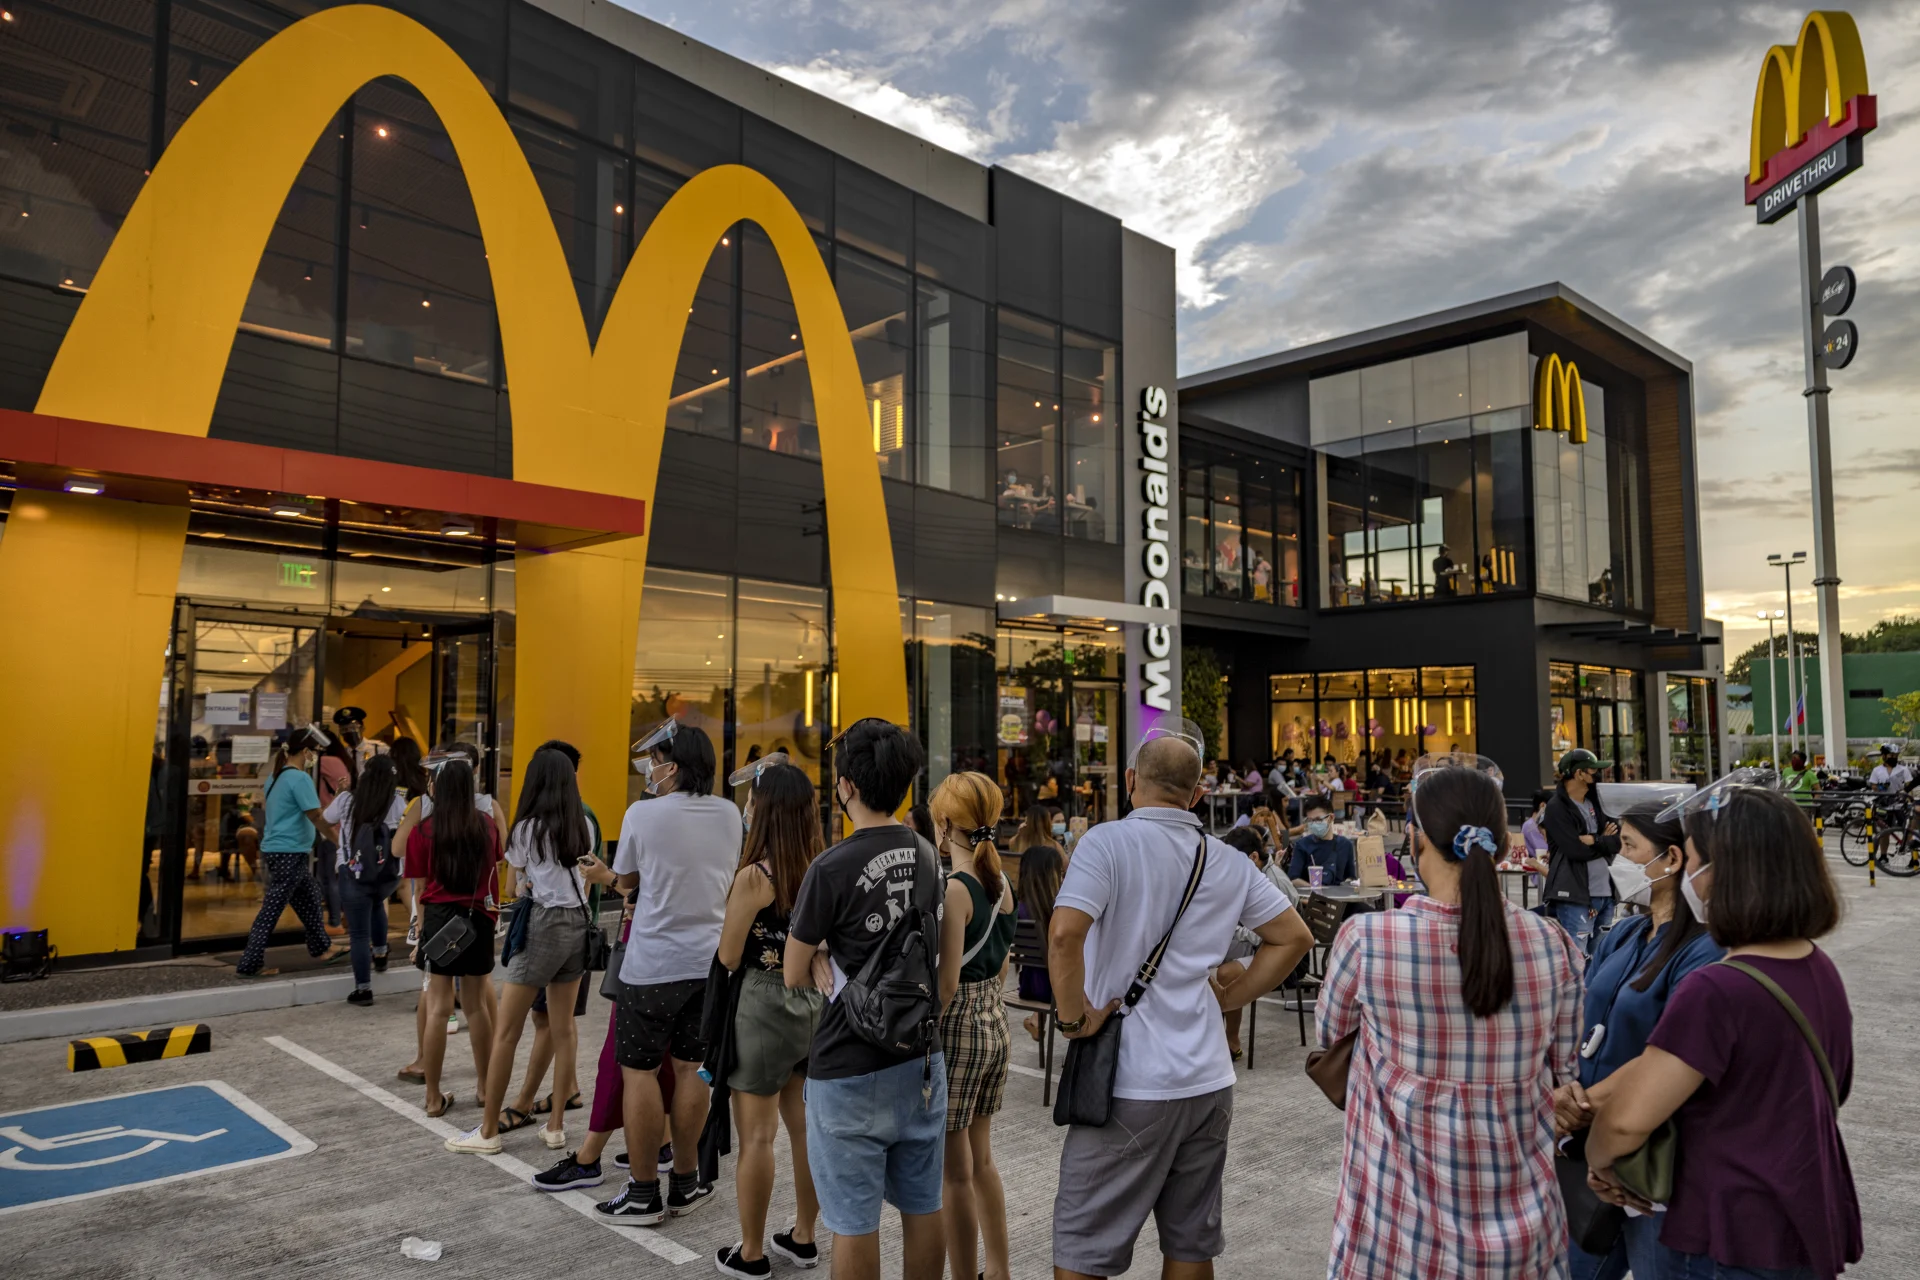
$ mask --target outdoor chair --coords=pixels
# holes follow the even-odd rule
[[[1025,999],[1017,995],[1017,985],[1013,993],[1003,993],[1003,1006],[1036,1015],[1042,1032],[1039,1048],[1043,1079],[1043,1105],[1051,1106],[1051,1079],[1054,1066],[1054,1030],[1056,1019],[1052,1003]],[[1030,919],[1021,918],[1017,922],[1011,953],[1014,968],[1037,968],[1045,970],[1047,966],[1046,942],[1038,924]]]

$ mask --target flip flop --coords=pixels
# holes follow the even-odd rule
[[[425,1070],[404,1067],[396,1072],[396,1077],[401,1080],[413,1083],[425,1084]]]
[[[455,1101],[455,1095],[450,1092],[444,1092],[441,1098],[442,1105],[440,1111],[426,1110],[425,1114],[430,1118],[444,1118],[451,1109]]]
[[[550,1094],[532,1104],[530,1114],[536,1116],[542,1116],[550,1114],[552,1110],[552,1095]],[[566,1104],[566,1110],[582,1109],[583,1105],[582,1095],[577,1091],[571,1095]]]
[[[534,1119],[531,1114],[508,1107],[502,1109],[499,1130],[503,1133],[510,1132],[534,1124]]]

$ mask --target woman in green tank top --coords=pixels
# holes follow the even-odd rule
[[[949,921],[962,920],[958,944],[946,942],[938,968],[944,1008],[940,1030],[948,1077],[948,1111],[943,1192],[949,1261],[954,1277],[984,1275],[990,1280],[1007,1280],[1010,1271],[1004,1190],[990,1146],[991,1119],[1002,1105],[1011,1049],[1003,1004],[1005,972],[1015,926],[1014,899],[992,837],[1003,803],[1001,789],[983,773],[953,773],[932,793],[930,806],[941,852],[951,858],[945,905]],[[976,1239],[985,1241],[984,1267],[976,1267]]]

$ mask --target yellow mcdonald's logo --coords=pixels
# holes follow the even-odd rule
[[[314,141],[357,89],[383,76],[407,80],[436,111],[463,168],[485,243],[513,399],[514,479],[653,501],[676,359],[698,281],[714,245],[733,223],[750,219],[765,231],[786,270],[805,345],[819,424],[836,625],[837,705],[847,720],[870,714],[906,722],[907,694],[891,543],[858,364],[838,298],[810,232],[770,180],[743,166],[716,167],[690,180],[663,208],[630,260],[595,347],[589,340],[557,231],[534,175],[499,107],[456,53],[423,26],[388,9],[359,4],[324,11],[290,26],[240,64],[178,130],[126,218],[68,332],[36,406],[39,413],[191,435],[206,435],[239,319],[273,225]],[[0,920],[48,926],[70,955],[131,946],[154,726],[188,515],[184,507],[37,493],[15,502],[0,552],[0,667],[12,723],[32,729],[0,736]],[[646,550],[644,538],[581,549],[516,555],[516,739],[569,738],[584,750],[583,787],[602,814],[623,806],[629,705]]]
[[[1564,361],[1556,354],[1550,354],[1538,360],[1534,393],[1534,426],[1536,430],[1550,430],[1565,433],[1572,444],[1583,444],[1589,439],[1583,388],[1577,367],[1572,361]]]
[[[1848,121],[1850,104],[1869,94],[1866,64],[1858,31],[1852,16],[1842,11],[1812,11],[1805,18],[1794,47],[1771,46],[1764,57],[1756,90],[1751,127],[1749,184],[1760,184],[1768,178],[1768,161],[1782,151],[1797,147],[1820,120],[1837,129]],[[1854,124],[1864,130],[1872,127],[1870,98],[1863,112],[1854,112]]]

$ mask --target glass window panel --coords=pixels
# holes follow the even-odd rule
[[[1369,572],[1364,582],[1367,600],[1374,602],[1417,598],[1424,569],[1421,544],[1423,514],[1418,490],[1418,452],[1410,429],[1369,437],[1366,454],[1367,475]]]
[[[720,438],[733,438],[732,397],[734,358],[732,285],[742,229],[736,224],[715,244],[699,284],[680,350],[667,417],[667,426]],[[634,234],[641,237],[681,183],[679,178],[644,165],[635,165],[633,174]]]
[[[636,62],[634,87],[635,119],[633,137],[635,153],[644,160],[687,178],[711,167],[740,161],[741,112],[737,106],[645,62]]]
[[[758,228],[749,226],[744,231],[744,252],[741,351],[745,372],[741,405],[741,442],[770,451],[819,458],[818,432],[807,359],[786,277],[770,241]]]
[[[1559,500],[1555,511],[1559,526],[1562,558],[1561,579],[1566,593],[1570,598],[1583,599],[1587,598],[1588,580],[1586,558],[1586,490],[1584,482],[1584,454],[1579,447],[1568,444],[1564,435],[1550,433],[1559,472]]]
[[[812,231],[831,235],[834,172],[832,152],[758,116],[747,113],[742,125],[742,163],[764,174],[783,191]]]
[[[1470,422],[1464,418],[1419,429],[1422,510],[1421,557],[1415,568],[1423,572],[1422,594],[1446,598],[1472,594],[1474,582],[1474,464]]]
[[[824,728],[829,721],[827,591],[819,589],[741,579],[738,585],[735,714],[735,757],[742,761],[758,746],[762,755],[782,750],[812,778],[822,778],[821,750]]]
[[[1360,372],[1361,392],[1361,427],[1364,434],[1404,429],[1414,425],[1412,360],[1399,360],[1364,369]]]
[[[1614,584],[1613,545],[1610,516],[1611,496],[1608,480],[1608,442],[1604,433],[1605,411],[1604,391],[1595,384],[1582,382],[1589,423],[1589,439],[1584,445],[1574,446],[1583,454],[1586,554],[1584,570],[1588,601],[1611,608],[1618,603]]]
[[[920,483],[977,498],[986,498],[992,466],[987,411],[989,376],[986,305],[923,281],[918,286],[919,365],[917,378],[920,418],[918,441]]]
[[[1059,403],[1058,396],[1059,354],[1057,328],[1003,309],[998,316],[997,383],[997,424],[999,443],[995,469],[999,487],[999,523],[1050,532],[1059,529],[1059,508],[1055,474],[1058,462]]]
[[[1412,358],[1415,421],[1423,425],[1467,416],[1469,412],[1469,353],[1466,345]]]
[[[1526,334],[1521,332],[1470,344],[1469,349],[1470,400],[1474,414],[1531,404],[1530,369]]]
[[[178,594],[200,603],[232,603],[256,607],[278,605],[316,612],[327,609],[332,568],[325,555],[324,530],[318,521],[288,521],[211,518],[197,510],[192,513],[189,536],[182,557]]]
[[[1208,490],[1208,468],[1204,465],[1196,465],[1204,455],[1197,449],[1187,448],[1182,451],[1187,465],[1183,470],[1183,526],[1182,535],[1183,593],[1204,596],[1207,592],[1210,539],[1207,518]]]
[[[437,513],[391,512],[385,509],[342,504],[331,596],[331,612],[376,619],[436,622],[456,614],[484,617],[492,610],[490,562],[505,553],[482,544],[450,539],[439,533],[441,519]]]
[[[1422,700],[1427,722],[1437,731],[1423,744],[1426,751],[1447,751],[1476,752],[1478,712],[1476,702],[1475,668],[1471,666],[1423,668],[1421,675]]]
[[[1559,506],[1560,474],[1557,439],[1550,433],[1531,431],[1527,433],[1534,461],[1535,545],[1537,585],[1540,593],[1563,597],[1567,594],[1562,563]]]
[[[1325,457],[1326,530],[1328,567],[1327,607],[1342,607],[1366,602],[1366,585],[1369,578],[1366,532],[1367,487],[1365,467],[1360,457],[1343,457],[1329,452]]]
[[[1236,600],[1245,597],[1246,550],[1243,539],[1244,527],[1241,505],[1240,477],[1236,466],[1225,464],[1210,467],[1210,541],[1208,549],[1209,582],[1208,595]]]
[[[1310,441],[1315,446],[1355,438],[1361,434],[1361,376],[1358,370],[1311,380],[1309,385]]]
[[[1476,534],[1475,545],[1478,557],[1474,579],[1478,592],[1487,593],[1523,590],[1530,580],[1527,538],[1524,414],[1517,409],[1477,416],[1473,421],[1474,445]]]
[[[1336,765],[1344,765],[1351,769],[1359,763],[1363,741],[1360,730],[1363,722],[1366,693],[1364,672],[1324,673],[1318,677],[1319,698],[1318,713],[1319,748],[1322,765],[1330,758]]]
[[[144,181],[151,118],[153,6],[138,0],[98,0],[86,5],[39,5],[18,10],[5,28],[7,82],[0,109],[8,140],[0,155],[0,221],[8,230],[0,244],[0,273],[53,286],[86,288]]]
[[[617,154],[536,123],[515,121],[515,132],[553,216],[591,339],[596,340],[631,251],[627,233],[630,225],[628,162]]]
[[[1120,534],[1118,492],[1119,477],[1118,422],[1113,406],[1117,385],[1117,348],[1110,343],[1066,331],[1062,353],[1062,390],[1066,429],[1066,480],[1061,493],[1067,535],[1097,542],[1115,542]]]
[[[390,78],[365,87],[355,98],[347,331],[347,353],[486,385],[493,382],[494,320],[490,277],[471,198],[448,137],[424,99]]]
[[[912,480],[908,447],[911,433],[906,374],[912,358],[910,311],[913,284],[906,273],[844,248],[837,251],[836,286],[851,334],[865,392],[866,411],[881,475],[904,481]]]
[[[1426,727],[1430,724],[1429,709],[1422,699],[1417,672],[1411,669],[1377,669],[1368,672],[1366,709],[1361,724],[1364,728],[1363,752],[1370,748],[1369,763],[1404,766],[1410,773],[1411,762],[1428,749],[1439,749],[1427,745]]]
[[[623,51],[562,20],[524,3],[510,8],[509,99],[512,105],[608,146],[626,148],[633,122],[632,91],[635,61]]]
[[[1301,534],[1304,521],[1302,508],[1303,476],[1299,467],[1262,463],[1263,469],[1274,476],[1273,489],[1275,499],[1274,544],[1274,599],[1284,605],[1297,608],[1302,605],[1301,586]]]
[[[1273,526],[1274,495],[1269,476],[1270,467],[1261,460],[1249,459],[1242,464],[1241,481],[1243,537],[1248,598],[1263,603],[1272,603],[1276,600],[1278,574]]]
[[[634,739],[669,715],[710,734],[717,758],[724,751],[726,700],[732,673],[733,583],[725,576],[682,573],[649,566],[642,600],[636,646],[630,732]],[[628,770],[628,802],[635,802],[645,796],[645,780],[638,773]]]
[[[1270,701],[1271,749],[1276,758],[1284,758],[1289,751],[1297,761],[1310,762],[1318,759],[1318,740],[1315,728],[1315,682],[1311,675],[1295,674],[1270,676]]]
[[[994,637],[995,621],[990,609],[921,601],[915,604],[915,644],[918,655],[918,722],[928,755],[928,788],[935,786],[951,773],[972,770],[993,775],[997,721]]]

